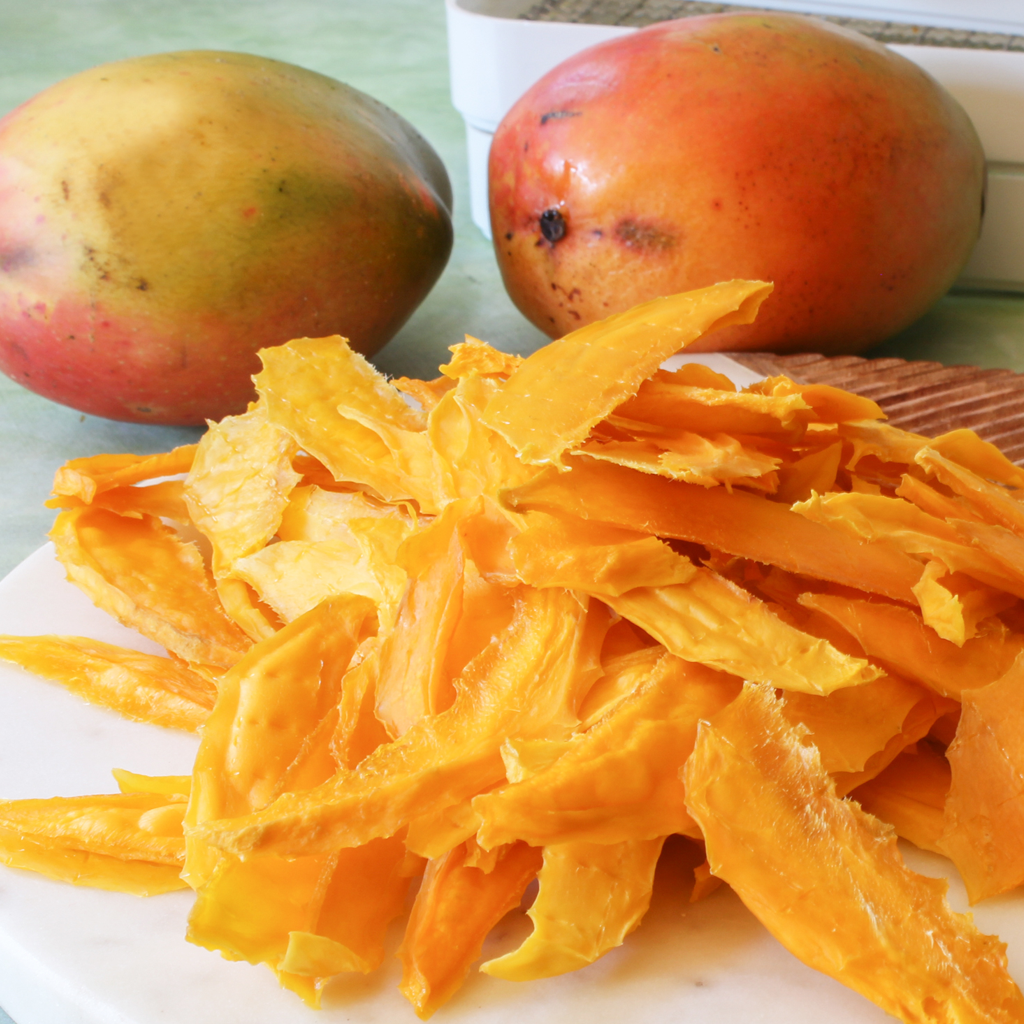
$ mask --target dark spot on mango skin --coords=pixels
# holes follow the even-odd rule
[[[539,222],[540,229],[545,240],[552,244],[558,243],[566,234],[568,229],[562,213],[556,208],[549,208],[540,215]]]
[[[650,223],[627,218],[618,222],[615,228],[615,234],[617,239],[628,248],[646,252],[654,252],[665,251],[674,247],[676,240],[675,236]]]
[[[61,186],[62,190],[65,201],[69,201],[70,191],[69,186],[67,180],[61,180]]]
[[[582,111],[557,110],[543,114],[540,119],[540,125],[543,126],[550,120],[556,119],[571,118],[582,116]]]

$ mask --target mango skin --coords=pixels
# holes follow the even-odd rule
[[[982,149],[967,115],[943,89],[917,66],[866,37],[815,19],[776,13],[729,13],[665,22],[584,51],[547,74],[518,101],[497,129],[490,155],[490,201],[495,250],[507,291],[521,312],[553,338],[649,299],[736,278],[774,281],[776,290],[752,325],[726,328],[701,340],[694,349],[858,352],[914,322],[949,288],[967,259],[980,231],[985,175]]]
[[[32,390],[80,410],[117,420],[191,425],[242,410],[255,395],[250,376],[260,369],[256,350],[297,337],[342,334],[369,356],[394,335],[431,288],[445,266],[452,244],[450,183],[441,161],[415,129],[384,105],[340,82],[292,65],[245,54],[200,51],[163,54],[102,65],[60,82],[0,120],[0,369]]]

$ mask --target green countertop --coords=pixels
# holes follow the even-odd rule
[[[286,3],[249,0],[34,0],[31,4],[1,0],[0,13],[0,112],[6,111],[63,77],[98,63],[145,53],[194,48],[242,50],[297,63],[340,79],[375,96],[414,123],[440,153],[452,177],[456,199],[456,239],[453,257],[439,284],[403,330],[374,360],[381,369],[394,375],[433,376],[448,347],[470,332],[510,351],[528,352],[547,340],[516,311],[503,291],[490,245],[470,221],[464,128],[449,99],[444,9],[441,0],[290,0]],[[0,377],[0,576],[43,543],[54,514],[43,507],[55,469],[68,458],[106,451],[156,452],[198,437],[198,430],[138,426],[102,420],[56,405]],[[1024,370],[1024,297],[962,294],[948,296],[917,324],[871,353]],[[0,1010],[0,1024],[9,1020]]]

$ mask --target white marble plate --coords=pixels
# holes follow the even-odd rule
[[[183,940],[191,894],[186,891],[146,899],[59,884],[23,871],[0,867],[0,1005],[20,1024],[414,1024],[416,1017],[397,991],[398,965],[392,957],[375,976],[336,979],[327,990],[320,1016],[278,986],[269,969],[226,961]],[[683,843],[661,865],[653,907],[640,929],[598,963],[568,976],[519,985],[474,973],[461,992],[433,1018],[441,1024],[561,1024],[573,1019],[595,1024],[661,1024],[669,1020],[745,1024],[876,1024],[891,1019],[859,996],[801,964],[773,940],[730,892],[723,888],[698,904],[687,903],[691,876]],[[197,743],[196,737],[122,720],[16,668],[0,664],[0,799],[115,792],[110,770],[116,766],[147,774],[188,774]],[[98,611],[64,577],[47,544],[0,582],[0,633],[85,635],[149,651],[159,649]],[[1024,898],[1016,895],[989,901],[975,912],[979,926],[1008,940],[1012,970],[1024,981]],[[488,957],[513,948],[530,927],[523,913],[509,914],[486,943]],[[944,860],[906,848],[912,867],[930,874],[953,873]],[[958,910],[967,908],[961,884],[952,877],[951,900]]]

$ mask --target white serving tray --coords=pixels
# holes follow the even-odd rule
[[[491,238],[487,196],[487,161],[491,138],[502,118],[523,92],[563,60],[592,45],[635,31],[631,27],[521,20],[518,16],[532,6],[535,0],[446,0],[452,101],[466,123],[472,218],[483,233]],[[986,218],[978,244],[958,284],[964,288],[1024,291],[1024,52],[894,44],[892,48],[928,71],[956,97],[974,121],[987,157],[989,178]],[[747,0],[760,6],[850,16],[855,16],[1024,35],[1024,0],[902,0],[896,5],[880,0],[861,0],[857,3],[831,3],[826,0]]]

